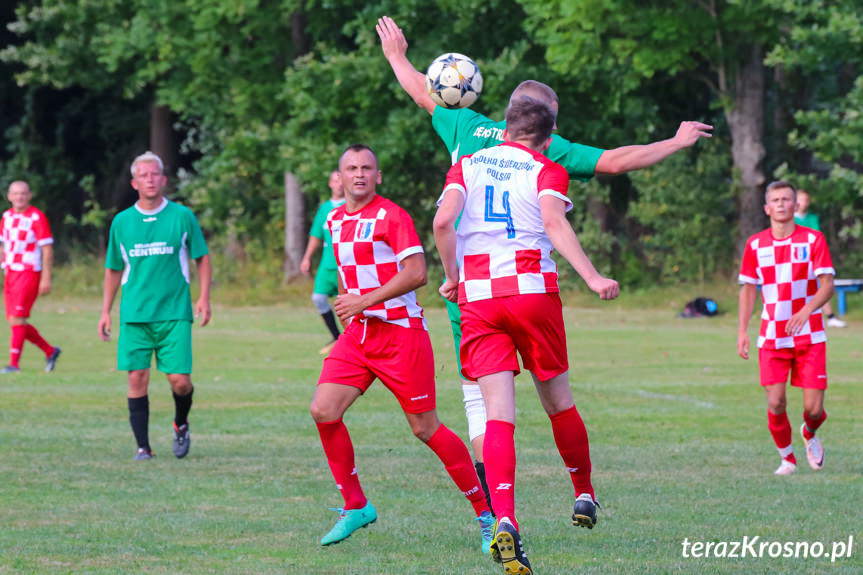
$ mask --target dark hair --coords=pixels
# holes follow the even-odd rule
[[[506,129],[511,140],[530,139],[532,145],[539,145],[550,137],[555,123],[555,114],[549,105],[537,99],[529,97],[519,97],[511,102],[506,112]]]
[[[764,199],[766,205],[767,203],[767,197],[769,192],[778,189],[790,189],[793,193],[795,200],[797,195],[797,190],[790,182],[782,180],[778,180],[772,182],[767,185],[765,192]]]
[[[375,159],[376,165],[378,164],[378,159],[374,151],[368,145],[359,143],[355,143],[348,146],[343,152],[339,159],[339,169],[341,165],[341,160],[347,152],[360,152],[366,150],[370,152]]]

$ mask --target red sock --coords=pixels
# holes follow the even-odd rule
[[[774,414],[768,411],[768,428],[772,436],[776,446],[780,454],[783,458],[796,465],[797,462],[792,450],[792,431],[789,420],[786,413],[778,414]]]
[[[326,457],[337,486],[345,500],[344,509],[361,509],[366,505],[367,501],[360,484],[355,466],[353,446],[347,429],[342,420],[332,422],[316,423]]]
[[[429,440],[427,444],[443,463],[446,470],[454,482],[471,503],[477,516],[484,511],[489,511],[484,494],[469,453],[464,443],[449,429],[445,425],[441,424]]]
[[[26,337],[26,325],[13,325],[11,328],[10,353],[10,361],[9,365],[13,367],[19,367],[20,358]]]
[[[554,438],[560,454],[570,474],[575,491],[576,497],[583,493],[588,493],[594,498],[594,492],[591,482],[591,464],[588,435],[584,424],[574,404],[573,407],[549,416],[551,421]]]
[[[487,483],[491,492],[492,505],[498,518],[508,517],[517,530],[518,526],[515,518],[514,503],[514,489],[516,462],[514,435],[515,426],[511,423],[498,420],[488,420],[486,426],[486,432],[483,449]]]
[[[42,350],[46,357],[51,355],[54,351],[54,347],[47,342],[41,335],[37,329],[31,324],[26,324],[26,339],[34,344]]]
[[[808,440],[815,436],[815,433],[819,427],[823,424],[827,417],[826,411],[822,410],[821,417],[815,419],[811,418],[804,410],[803,417],[805,424],[803,428],[803,437]]]

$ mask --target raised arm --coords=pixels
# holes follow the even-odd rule
[[[672,138],[655,142],[650,144],[625,146],[604,151],[595,165],[595,173],[615,175],[651,166],[682,149],[692,146],[702,137],[710,138],[713,127],[699,122],[685,121],[680,124],[677,134]]]
[[[420,107],[432,114],[436,106],[425,87],[425,75],[415,69],[406,56],[408,45],[402,31],[390,17],[384,16],[377,21],[376,29],[380,38],[383,52],[401,86],[414,101]]]

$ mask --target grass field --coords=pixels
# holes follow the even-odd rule
[[[134,444],[127,420],[124,374],[114,371],[116,342],[105,344],[96,339],[97,302],[45,300],[38,303],[34,323],[64,350],[56,372],[44,375],[40,355],[31,345],[25,349],[21,374],[0,379],[0,573],[159,573],[478,574],[503,572],[479,551],[479,533],[469,508],[431,452],[413,438],[393,399],[379,383],[345,416],[357,449],[359,473],[381,519],[332,549],[317,543],[338,517],[326,508],[341,505],[307,409],[322,361],[316,350],[325,342],[324,328],[310,307],[216,308],[212,326],[195,330],[195,403],[192,413],[193,452],[184,460],[175,460],[170,448],[172,403],[166,381],[156,372],[151,387],[151,437],[157,459],[134,463]],[[553,445],[550,426],[526,377],[519,378],[517,505],[527,552],[537,573],[863,573],[860,512],[863,499],[861,322],[830,333],[828,419],[821,434],[826,448],[826,468],[817,474],[808,468],[798,433],[794,446],[802,466],[796,475],[779,479],[771,474],[780,461],[767,431],[763,394],[757,383],[757,363],[736,358],[734,313],[714,320],[676,320],[668,310],[632,311],[614,304],[602,309],[566,310],[575,397],[591,435],[595,487],[604,508],[594,531],[571,527],[572,488]],[[683,558],[682,542],[733,542],[757,536],[767,542],[822,542],[827,558]],[[438,365],[438,400],[441,419],[464,438],[466,427],[444,311],[428,311]],[[795,431],[801,422],[801,396],[791,389],[788,408]],[[830,561],[832,542],[847,542],[853,536],[852,556]]]

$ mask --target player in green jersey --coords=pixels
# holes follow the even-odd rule
[[[158,369],[167,375],[175,403],[173,450],[176,458],[186,457],[190,446],[188,416],[192,403],[193,387],[190,376],[192,365],[191,331],[193,312],[190,291],[189,259],[196,261],[201,293],[194,307],[194,317],[200,317],[202,327],[209,322],[211,315],[209,299],[211,276],[211,266],[206,243],[195,215],[188,208],[167,200],[162,194],[167,181],[163,173],[163,161],[150,151],[134,159],[131,167],[132,187],[139,192],[138,202],[115,217],[111,226],[106,262],[102,312],[98,327],[99,337],[108,342],[111,329],[111,309],[118,290],[122,284],[117,369],[128,372],[128,405],[131,425],[138,447],[136,461],[153,458],[148,435],[149,407],[148,394],[149,372],[154,351]]]
[[[408,44],[402,31],[391,18],[384,16],[378,20],[376,30],[381,40],[382,50],[402,88],[413,98],[417,105],[431,114],[433,127],[447,147],[454,165],[460,157],[502,143],[506,122],[496,122],[470,109],[447,109],[436,105],[426,90],[424,74],[416,70],[406,56]],[[711,137],[712,126],[698,122],[686,121],[681,123],[675,137],[643,145],[634,145],[605,150],[572,142],[554,134],[550,145],[544,155],[567,169],[571,179],[587,181],[596,174],[616,175],[650,166],[680,150],[691,146],[702,137]],[[481,458],[486,416],[484,404],[478,387],[462,379],[465,408],[469,424],[469,432],[479,474],[485,488],[484,471]],[[524,96],[532,97],[549,104],[556,115],[559,107],[558,97],[551,87],[536,81],[528,80],[516,87],[509,100]],[[445,300],[452,327],[459,372],[461,368],[458,352],[461,337],[460,314],[457,305]]]
[[[310,275],[311,267],[311,257],[318,248],[322,246],[322,253],[321,260],[316,273],[312,301],[321,315],[324,322],[332,336],[332,340],[319,351],[323,355],[328,354],[335,344],[336,340],[339,336],[339,331],[334,314],[328,302],[328,298],[338,295],[337,266],[332,245],[332,236],[327,224],[327,216],[332,210],[345,202],[345,194],[342,188],[341,180],[338,170],[331,172],[328,184],[331,191],[331,197],[319,206],[310,229],[307,247],[300,265],[301,272],[305,275]]]

